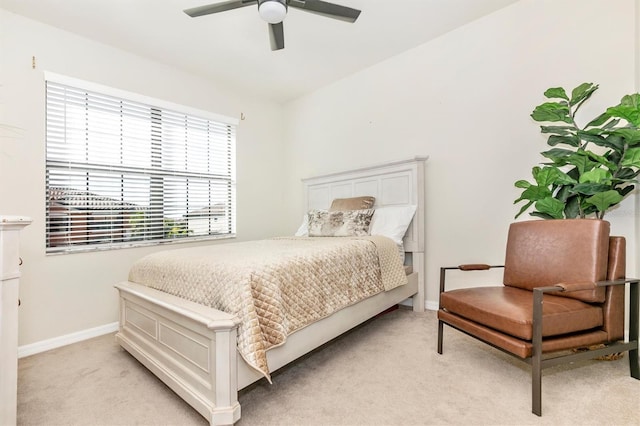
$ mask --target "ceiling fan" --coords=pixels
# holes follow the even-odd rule
[[[231,0],[183,10],[186,14],[192,17],[197,17],[257,4],[260,16],[269,24],[269,31],[271,46],[271,50],[279,50],[284,48],[283,21],[287,13],[288,7],[296,8],[308,12],[352,23],[354,23],[362,11],[320,0]]]

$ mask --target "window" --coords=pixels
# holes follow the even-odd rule
[[[234,237],[235,233],[235,121],[154,100],[94,85],[60,77],[54,78],[46,77],[46,252],[65,252],[124,247],[180,240]]]

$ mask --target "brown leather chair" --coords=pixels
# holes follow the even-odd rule
[[[532,412],[541,416],[541,370],[557,364],[628,351],[632,378],[640,379],[640,365],[638,360],[639,304],[638,279],[625,279],[625,239],[621,237],[609,237],[609,222],[592,219],[560,220],[537,220],[514,223],[509,228],[505,264],[492,266],[483,264],[465,265],[441,268],[438,343],[438,353],[443,354],[443,324],[448,325],[495,347],[530,363],[532,367]],[[484,270],[497,267],[504,268],[503,286],[477,287],[445,291],[445,274],[447,270]],[[629,318],[629,340],[624,342],[625,283],[630,283]],[[599,348],[588,350],[583,349],[595,346]]]

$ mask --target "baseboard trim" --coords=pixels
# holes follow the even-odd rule
[[[425,306],[426,309],[429,310],[437,311],[439,308],[439,303],[436,301],[431,301],[427,300]]]
[[[89,329],[42,341],[18,347],[18,358],[21,358],[36,354],[67,345],[85,340],[118,331],[119,322],[115,322],[105,325]]]
[[[437,311],[439,307],[439,306],[438,302],[433,301],[425,300],[425,309],[428,310],[433,310]],[[412,307],[413,303],[411,299],[407,299],[404,301],[400,302],[400,306],[401,305],[408,307]]]

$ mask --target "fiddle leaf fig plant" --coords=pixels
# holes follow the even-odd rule
[[[546,90],[543,95],[550,100],[537,106],[530,116],[536,121],[544,124],[540,125],[541,133],[548,135],[547,143],[551,148],[541,153],[548,161],[532,168],[532,181],[518,180],[514,186],[523,190],[519,198],[513,204],[524,203],[515,218],[532,208],[530,215],[548,219],[596,217],[602,219],[607,211],[621,202],[635,187],[640,170],[640,93],[624,96],[618,105],[611,107],[582,127],[576,121],[576,113],[599,87],[594,83],[583,83],[572,90],[570,96],[564,88],[559,87]]]

